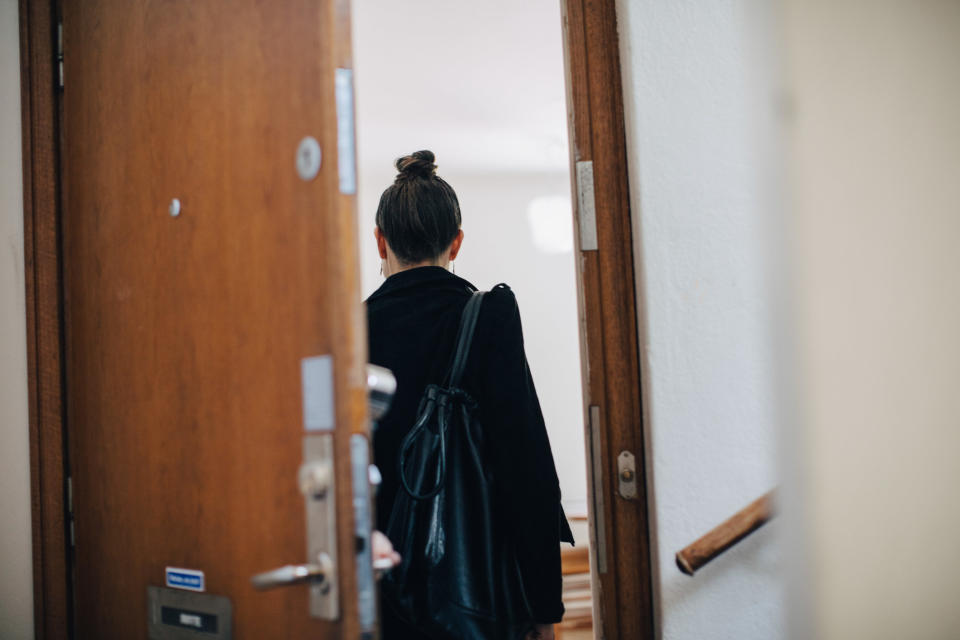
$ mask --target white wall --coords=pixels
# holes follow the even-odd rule
[[[23,230],[18,5],[17,0],[0,0],[0,381],[0,526],[0,637],[6,639],[33,638],[33,610],[26,354]]]
[[[794,251],[796,268],[797,384],[803,409],[793,439],[796,465],[794,500],[784,504],[793,529],[803,530],[790,547],[799,556],[790,573],[792,587],[809,606],[792,612],[791,636],[798,639],[951,639],[960,637],[960,260],[960,3],[939,1],[791,0],[786,2],[792,100]]]
[[[755,31],[765,27],[752,2],[736,1],[620,0],[618,10],[627,123],[629,172],[642,321],[643,369],[648,416],[648,454],[652,467],[656,587],[660,635],[667,640],[772,639],[784,637],[781,556],[777,521],[770,523],[691,577],[681,574],[673,561],[676,552],[777,484],[774,364],[770,311],[770,233],[766,203],[767,166],[759,141],[772,126],[772,104]]]

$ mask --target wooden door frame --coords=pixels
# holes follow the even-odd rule
[[[629,638],[652,640],[655,636],[651,540],[640,363],[635,258],[631,220],[624,106],[615,0],[561,0],[564,41],[573,213],[578,221],[581,215],[576,165],[583,161],[591,161],[596,231],[596,249],[582,250],[580,234],[574,233],[581,331],[586,442],[590,504],[589,515],[595,634],[598,639]],[[637,496],[628,500],[620,496],[617,459],[621,452],[632,452],[636,461]]]
[[[65,442],[63,313],[60,220],[60,103],[57,54],[58,0],[20,0],[19,5],[24,229],[29,428],[31,484],[34,626],[37,639],[72,637],[72,607],[67,504],[67,460]]]
[[[571,165],[592,160],[598,249],[581,251],[578,235],[576,243],[585,411],[590,491],[591,499],[591,569],[594,575],[595,623],[598,638],[654,638],[653,581],[646,471],[636,288],[627,167],[626,139],[615,0],[561,0],[563,23]],[[24,207],[25,265],[35,632],[38,640],[72,635],[69,527],[64,405],[62,264],[60,228],[60,143],[57,44],[58,0],[19,0]],[[620,451],[631,451],[637,459],[638,498],[629,500],[618,496],[616,462]],[[576,178],[573,171],[574,213],[578,215]],[[599,552],[607,557],[598,564]]]

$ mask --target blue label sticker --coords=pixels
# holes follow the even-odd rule
[[[205,580],[203,571],[171,567],[166,567],[166,587],[182,589],[201,592],[205,590]]]

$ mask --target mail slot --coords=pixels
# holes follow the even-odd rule
[[[228,597],[223,596],[152,586],[148,586],[148,637],[152,640],[174,640],[195,639],[199,637],[211,640],[230,640],[232,636],[232,605]]]

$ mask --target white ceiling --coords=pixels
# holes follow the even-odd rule
[[[358,148],[360,171],[389,171],[395,158],[418,149],[433,149],[443,170],[468,171],[567,171],[568,159],[560,3],[556,0],[487,0],[472,2],[461,0],[353,0],[353,32]]]

